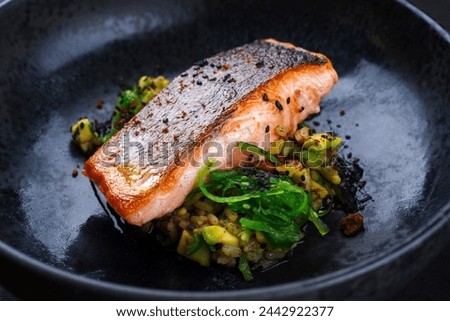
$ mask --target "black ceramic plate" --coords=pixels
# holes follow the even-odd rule
[[[448,162],[450,151],[450,37],[432,21],[403,1],[190,1],[16,1],[4,2],[0,9],[0,233],[0,277],[4,285],[20,296],[36,298],[241,299],[324,299],[387,298],[392,291],[404,285],[450,238],[450,174]],[[121,83],[131,83],[143,74],[162,74],[172,77],[200,59],[259,38],[271,37],[326,54],[332,61],[341,79],[322,104],[322,112],[316,119],[323,130],[331,129],[344,136],[349,135],[343,154],[353,153],[365,170],[366,190],[374,198],[364,209],[366,231],[353,238],[345,238],[338,230],[339,214],[325,218],[332,230],[324,239],[311,228],[307,228],[307,238],[297,248],[291,259],[268,271],[255,274],[255,281],[246,284],[237,271],[216,267],[204,269],[163,248],[152,238],[143,238],[116,224],[99,202],[89,181],[83,177],[72,178],[71,172],[85,160],[72,145],[68,129],[73,121],[84,115],[99,119],[108,118]],[[102,98],[107,103],[103,110],[96,109],[96,102]],[[340,109],[345,109],[345,116],[340,116]]]

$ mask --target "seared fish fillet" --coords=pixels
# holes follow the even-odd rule
[[[275,130],[278,125],[289,130],[288,135],[294,135],[297,124],[312,114],[319,112],[319,103],[337,81],[338,77],[330,62],[325,56],[307,51],[288,43],[283,43],[270,39],[257,41],[219,54],[199,62],[177,77],[159,94],[92,156],[85,163],[84,174],[95,183],[113,208],[131,224],[140,225],[171,212],[182,204],[188,193],[195,187],[197,174],[209,156],[216,159],[220,168],[230,168],[238,164],[244,155],[230,149],[240,141],[261,145],[266,141],[280,139]]]

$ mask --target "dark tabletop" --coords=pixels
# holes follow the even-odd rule
[[[397,293],[387,294],[386,297],[390,297],[394,300],[450,300],[450,244],[448,244],[440,255],[427,265],[427,267],[403,289]],[[415,5],[435,20],[450,33],[450,0],[410,0],[411,3]],[[0,300],[15,300],[19,299],[2,287],[0,285]]]

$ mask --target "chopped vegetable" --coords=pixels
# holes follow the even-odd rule
[[[210,266],[210,253],[209,249],[206,244],[202,242],[201,237],[194,237],[189,231],[183,230],[180,240],[178,244],[177,251],[179,254],[199,263],[200,265],[205,266]]]
[[[73,140],[78,147],[85,153],[89,153],[93,151],[97,148],[100,141],[99,135],[94,131],[91,123],[88,118],[80,118],[75,124],[71,126],[70,130],[72,135]]]
[[[198,188],[191,192],[186,199],[182,208],[175,213],[185,213],[174,217],[180,220],[179,225],[184,230],[193,228],[195,236],[189,248],[189,254],[203,243],[209,245],[211,260],[226,266],[237,265],[246,280],[252,280],[251,267],[269,267],[284,257],[290,248],[294,247],[304,236],[302,228],[308,221],[312,223],[321,235],[328,234],[329,228],[320,218],[330,211],[341,180],[339,173],[335,167],[334,162],[341,139],[329,133],[315,133],[303,122],[293,137],[286,137],[281,127],[275,128],[284,139],[273,142],[266,150],[245,142],[238,142],[237,147],[243,152],[261,157],[265,162],[253,162],[253,167],[261,164],[262,168],[277,172],[269,172],[255,167],[237,168],[230,170],[214,170],[214,161],[210,161],[198,173]],[[196,240],[201,234],[202,240]],[[189,216],[193,211],[197,214]]]
[[[114,111],[107,131],[102,133],[94,128],[88,118],[82,118],[70,128],[75,143],[85,154],[89,154],[111,138],[134,116],[155,96],[163,89],[168,86],[169,80],[161,76],[155,78],[147,76],[143,76],[139,80],[137,85],[120,93],[117,98]],[[84,128],[82,136],[78,135]],[[87,125],[89,125],[88,128],[84,129]]]
[[[186,251],[186,255],[191,255],[196,252],[201,248],[203,244],[203,240],[201,236],[197,234],[195,234],[194,237],[194,242],[188,246],[187,245]]]
[[[253,276],[250,268],[249,263],[245,255],[241,255],[239,261],[239,269],[241,272],[243,276],[246,281],[250,281],[253,280]]]
[[[116,101],[116,107],[111,122],[111,132],[102,137],[102,144],[108,140],[120,130],[124,125],[129,120],[141,110],[143,106],[147,104],[151,99],[169,84],[168,80],[161,76],[154,78],[148,76],[144,76],[139,79],[138,84],[131,89],[123,91],[118,97]]]
[[[208,226],[202,229],[202,234],[203,238],[207,244],[211,245],[215,245],[219,243],[222,244],[230,245],[235,246],[239,246],[239,242],[238,238],[230,233],[224,228],[219,226],[214,225],[212,226]]]
[[[271,146],[269,150],[270,155],[276,155],[281,154],[281,152],[283,148],[285,141],[284,139],[279,139],[271,144]]]

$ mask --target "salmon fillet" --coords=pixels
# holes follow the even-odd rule
[[[219,54],[199,62],[177,77],[132,119],[125,125],[123,129],[93,154],[85,163],[84,174],[96,184],[111,206],[130,224],[141,225],[171,212],[182,204],[188,193],[195,187],[197,174],[209,157],[216,159],[218,168],[231,168],[239,164],[245,157],[234,148],[239,141],[260,145],[280,138],[274,129],[278,126],[288,129],[288,135],[293,135],[299,122],[320,110],[319,103],[337,81],[338,77],[330,62],[324,55],[313,53],[288,43],[282,43],[272,39],[264,39]]]

